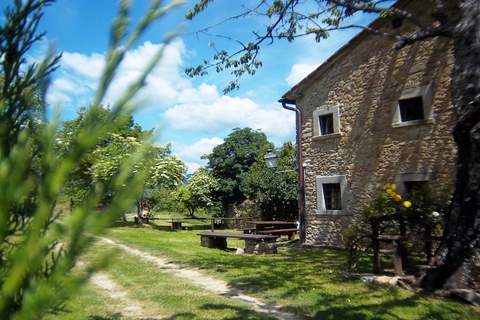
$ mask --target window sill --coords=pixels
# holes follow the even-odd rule
[[[435,122],[433,119],[429,118],[430,119],[412,120],[413,121],[398,122],[392,123],[392,127],[397,128],[401,127],[405,127],[421,125],[425,125],[432,124]]]
[[[341,133],[334,133],[325,135],[318,136],[314,136],[312,137],[312,141],[319,141],[331,139],[341,137]]]
[[[327,216],[335,216],[344,215],[346,216],[353,215],[345,210],[316,210],[316,214],[318,215]]]

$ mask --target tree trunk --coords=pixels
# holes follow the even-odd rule
[[[472,287],[473,278],[472,276],[473,258],[479,251],[480,211],[480,0],[464,0],[459,3],[460,20],[456,26],[453,39],[455,64],[452,79],[453,102],[458,118],[453,134],[458,147],[457,176],[454,194],[450,211],[447,217],[444,237],[437,253],[438,267],[426,275],[422,282],[423,287],[436,289],[467,288]]]

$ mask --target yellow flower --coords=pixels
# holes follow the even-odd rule
[[[397,202],[402,200],[402,196],[399,194],[395,194],[393,198],[394,198],[395,202],[396,200]]]
[[[398,190],[397,189],[397,185],[394,183],[390,185],[390,189],[392,189],[394,191]]]
[[[412,205],[413,204],[409,201],[405,201],[404,200],[403,205],[405,208],[410,208]]]

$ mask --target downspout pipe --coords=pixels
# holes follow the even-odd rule
[[[294,111],[296,116],[296,141],[298,172],[298,209],[299,227],[299,231],[300,243],[303,244],[305,243],[306,230],[305,221],[305,189],[304,172],[302,152],[302,134],[303,114],[301,110],[296,106],[296,101],[289,99],[283,98],[277,101],[281,103],[283,108],[287,110]]]

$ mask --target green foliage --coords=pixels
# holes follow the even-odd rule
[[[298,216],[297,188],[298,174],[295,167],[296,153],[296,149],[294,145],[290,143],[285,143],[281,149],[278,156],[278,168],[268,168],[263,158],[267,151],[267,147],[259,155],[256,162],[242,181],[242,190],[248,198],[252,199],[260,210],[261,215],[263,219],[268,220],[276,219],[279,220],[296,220]]]
[[[192,19],[198,14],[207,8],[208,4],[213,0],[199,0],[198,3],[195,4],[192,10],[189,10],[186,14],[186,18],[190,20]]]
[[[416,245],[417,249],[423,249],[425,242],[425,237],[442,234],[445,215],[448,209],[450,192],[446,191],[433,192],[427,185],[413,191],[409,194],[403,196],[397,193],[395,184],[389,184],[384,189],[361,213],[346,229],[343,234],[345,244],[349,251],[348,268],[354,268],[363,251],[372,248],[373,241],[383,234],[403,234],[407,239],[406,246],[412,247]]]
[[[133,169],[133,173],[143,170],[147,172],[146,188],[156,188],[164,186],[174,186],[182,180],[186,168],[182,162],[171,155],[170,146],[153,145],[149,140],[152,135],[151,131],[143,131],[139,125],[135,124],[131,115],[122,115],[117,120],[111,133],[107,135],[97,143],[94,150],[84,158],[80,166],[71,175],[65,188],[65,193],[76,203],[83,201],[83,196],[99,182],[104,183],[107,189],[105,198],[103,202],[108,203],[112,196],[112,191],[109,185],[113,177],[117,175],[123,162],[137,152],[143,149],[144,157],[136,163]],[[86,110],[82,109],[76,119],[65,122],[62,129],[58,134],[57,142],[60,154],[67,154],[72,144],[72,140],[84,126]],[[112,111],[101,106],[100,108],[91,108],[91,112],[94,112],[97,119],[107,119]]]
[[[113,137],[118,137],[117,140],[121,137],[126,139],[131,137],[137,140],[142,140],[149,136],[150,132],[144,132],[139,125],[135,124],[132,116],[128,114],[121,114],[115,117],[110,134],[103,137],[96,144],[95,148],[81,160],[81,164],[72,171],[64,187],[64,192],[71,200],[75,204],[83,202],[88,191],[95,187],[95,182],[93,178],[95,172],[92,168],[97,160],[94,156],[94,152],[100,153],[100,150],[108,149],[109,144],[114,143]],[[58,131],[56,139],[57,143],[57,149],[60,156],[63,156],[71,152],[75,139],[88,123],[87,115],[91,115],[97,121],[105,121],[112,118],[111,110],[104,107],[93,107],[87,109],[81,107],[76,118],[72,120],[63,122],[61,130]],[[107,196],[108,196],[112,192],[106,192]],[[119,162],[117,160],[117,171]],[[108,202],[106,198],[103,202]]]
[[[100,142],[110,138],[121,118],[130,116],[135,107],[132,99],[141,87],[149,73],[162,56],[162,49],[157,53],[143,73],[125,92],[123,96],[112,106],[111,111],[105,118],[97,118],[97,112],[121,62],[127,50],[131,49],[148,26],[168,12],[174,3],[161,8],[160,1],[153,1],[144,18],[136,25],[130,26],[128,14],[129,6],[128,1],[122,1],[119,16],[113,24],[107,62],[95,99],[90,109],[85,111],[81,127],[70,139],[69,146],[61,155],[58,151],[58,121],[47,121],[43,100],[48,84],[47,77],[55,69],[58,59],[50,54],[41,63],[26,65],[26,53],[43,35],[35,32],[45,6],[52,2],[44,0],[17,1],[5,11],[5,19],[0,31],[0,53],[1,61],[0,78],[2,82],[0,97],[0,229],[0,319],[41,319],[44,315],[61,307],[63,301],[73,294],[93,271],[104,263],[105,258],[92,265],[86,265],[86,274],[74,275],[71,271],[79,256],[92,241],[92,236],[100,233],[131,206],[143,189],[148,172],[142,168],[134,173],[135,166],[145,155],[145,148],[141,148],[121,161],[120,168],[110,179],[113,197],[109,206],[100,213],[93,210],[105,196],[106,184],[100,180],[84,194],[83,202],[68,215],[64,215],[56,209],[57,200],[61,197],[67,180],[82,164]],[[172,39],[169,35],[165,43]]]
[[[94,183],[102,182],[106,184],[120,172],[123,161],[141,150],[144,156],[134,165],[132,173],[143,171],[147,173],[145,184],[145,188],[153,188],[173,186],[181,182],[185,169],[183,162],[170,155],[169,148],[156,145],[139,140],[133,136],[124,136],[112,133],[108,144],[96,148],[92,153],[92,165],[89,171]]]
[[[175,199],[174,194],[175,189],[167,187],[161,187],[152,190],[150,194],[149,199],[152,203],[156,211],[166,211],[179,212],[184,210],[183,206]]]
[[[210,175],[205,169],[199,169],[191,176],[188,182],[185,186],[180,186],[174,193],[174,198],[186,208],[191,216],[193,217],[197,209],[211,207],[214,205],[213,194],[219,186],[217,180]]]
[[[449,209],[451,195],[451,191],[447,188],[443,190],[435,192],[427,185],[412,191],[410,196],[412,205],[405,213],[410,225],[430,228],[436,235],[441,235],[443,230],[446,215]]]
[[[272,145],[268,142],[265,133],[247,128],[239,129],[237,128],[226,138],[224,142],[213,149],[212,153],[204,157],[208,160],[208,168],[213,177],[217,179],[219,183],[219,187],[215,195],[216,200],[220,201],[225,209],[230,204],[234,204],[246,199],[240,187],[245,176],[258,158],[261,152]]]

